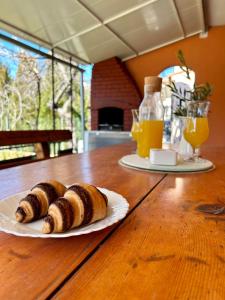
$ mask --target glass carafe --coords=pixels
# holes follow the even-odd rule
[[[138,145],[137,152],[139,156],[144,157],[149,157],[150,149],[157,148],[162,148],[163,128],[164,124],[163,120],[164,112],[163,106],[160,95],[162,79],[155,76],[145,77],[144,98],[139,108],[139,128]]]

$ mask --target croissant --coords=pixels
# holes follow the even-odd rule
[[[48,210],[48,214],[45,218],[42,230],[43,233],[60,232],[64,232],[70,229],[80,226],[89,224],[101,219],[105,218],[107,213],[107,206],[108,200],[106,196],[98,189],[94,186],[87,184],[74,184],[66,191],[63,197],[58,198],[55,202],[51,204]]]
[[[42,182],[38,184],[33,187],[28,195],[20,201],[19,206],[16,211],[15,215],[18,222],[26,223],[34,221],[43,217],[47,214],[50,204],[54,201],[59,197],[63,196],[66,190],[65,186],[59,182],[54,180],[51,180],[46,182]]]

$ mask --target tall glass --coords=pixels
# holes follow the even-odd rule
[[[193,152],[192,160],[197,162],[201,161],[199,160],[200,146],[208,139],[209,133],[208,118],[207,118],[210,102],[205,100],[203,101],[192,101],[187,104],[187,114],[186,125],[184,131],[184,137],[190,144],[192,146]]]
[[[132,124],[131,133],[133,140],[137,142],[138,140],[139,124],[139,110],[137,109],[133,109],[131,110],[132,112],[132,117],[133,119]]]
[[[173,119],[171,129],[171,141],[172,149],[173,149],[178,152],[180,161],[181,160],[189,160],[192,155],[192,147],[186,140],[183,133],[186,125],[187,119],[187,117],[183,116],[175,116]]]
[[[140,131],[139,116],[139,110],[137,109],[133,109],[131,110],[132,112],[132,119],[133,117],[131,132],[132,139],[137,143],[137,150],[138,148],[138,140]],[[136,149],[135,154],[137,151]]]

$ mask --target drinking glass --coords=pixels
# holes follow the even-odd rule
[[[139,122],[139,110],[137,109],[133,109],[131,110],[132,112],[132,116],[133,118],[131,131],[131,135],[133,139],[137,144],[138,147],[138,138],[140,129]],[[137,152],[136,150],[135,153]]]
[[[184,131],[184,138],[185,138],[187,142],[189,142],[192,147],[193,151],[193,155],[191,159],[191,160],[196,162],[200,162],[199,156],[200,150],[200,146],[208,139],[209,133],[208,118],[207,118],[210,102],[206,100],[202,101],[190,101],[187,105],[187,114],[186,123]]]
[[[132,110],[132,115],[133,119],[132,124],[131,133],[133,140],[137,142],[138,138],[139,126],[139,110],[137,109],[132,109],[131,112]]]
[[[185,160],[189,160],[192,155],[192,146],[188,143],[184,137],[184,130],[186,125],[187,119],[187,117],[185,116],[175,116],[172,121],[171,132],[171,146],[173,150],[177,151],[178,154],[181,161]]]

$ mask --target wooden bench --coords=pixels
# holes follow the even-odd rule
[[[28,130],[23,131],[0,131],[0,146],[6,146],[25,145],[34,144],[35,152],[36,153],[35,160],[45,159],[50,158],[50,143],[57,142],[67,141],[72,140],[72,132],[68,130],[34,130],[32,131]],[[2,168],[14,165],[27,163],[35,159],[27,159],[26,157],[23,159],[18,159],[18,161],[15,159],[10,162],[2,164]]]

